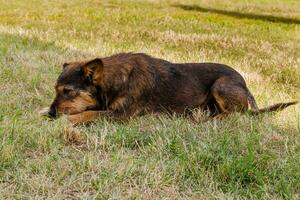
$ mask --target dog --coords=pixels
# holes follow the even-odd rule
[[[255,99],[247,87],[244,78],[235,70],[227,65],[215,63],[172,63],[162,59],[155,58],[143,53],[121,53],[107,57],[94,59],[89,61],[64,63],[62,72],[58,78],[55,86],[56,96],[50,107],[48,114],[49,118],[55,118],[64,113],[74,125],[82,123],[87,123],[92,122],[101,116],[116,119],[127,119],[134,116],[142,115],[146,113],[176,113],[190,116],[192,109],[199,108],[210,113],[210,117],[223,117],[234,112],[247,112],[253,115],[268,112],[278,111],[299,102],[279,103],[262,109],[258,109]]]

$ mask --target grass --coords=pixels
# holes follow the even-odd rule
[[[262,0],[244,1],[240,0],[162,1],[155,0],[143,1],[73,1],[39,1],[35,0],[23,1],[0,1],[0,195],[0,199],[178,199],[300,199],[300,111],[299,106],[292,107],[275,115],[265,115],[257,117],[235,114],[224,120],[195,124],[184,118],[149,115],[134,119],[128,123],[122,124],[101,119],[95,124],[88,127],[79,127],[83,144],[79,145],[71,144],[64,130],[69,125],[65,118],[54,121],[48,121],[37,114],[38,110],[50,104],[54,96],[54,85],[64,62],[69,61],[110,55],[117,52],[128,51],[143,52],[175,62],[222,62],[233,66],[244,76],[260,107],[279,102],[300,99],[300,28],[299,19],[300,6],[297,0]]]

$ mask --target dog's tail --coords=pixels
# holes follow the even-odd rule
[[[296,101],[284,103],[279,103],[260,109],[259,109],[253,96],[249,90],[248,91],[248,101],[250,105],[251,109],[249,112],[252,115],[258,115],[264,113],[279,111],[280,111],[292,105],[299,103],[299,101]]]

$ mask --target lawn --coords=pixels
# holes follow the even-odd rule
[[[277,114],[270,114],[253,117],[248,115],[234,114],[223,120],[213,120],[203,123],[194,123],[182,117],[159,116],[149,115],[132,119],[126,123],[113,122],[102,119],[88,127],[80,126],[79,142],[74,143],[65,130],[70,126],[66,119],[51,121],[39,116],[38,111],[51,103],[54,97],[54,85],[64,62],[107,56],[119,52],[144,52],[174,62],[218,62],[230,65],[239,71],[245,78],[260,108],[274,103],[300,99],[300,4],[298,0],[194,0],[161,1],[157,0],[140,1],[122,0],[108,1],[26,0],[0,1],[0,199],[300,199],[300,105],[291,107]]]

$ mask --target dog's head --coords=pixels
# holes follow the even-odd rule
[[[48,114],[50,118],[56,118],[60,114],[74,114],[82,112],[88,110],[101,110],[103,106],[103,102],[101,102],[101,89],[93,84],[93,72],[98,72],[98,70],[101,70],[102,63],[101,59],[96,59],[86,62],[81,62],[65,63],[63,66],[63,70],[58,78],[55,86],[56,96],[53,102],[50,107]]]

